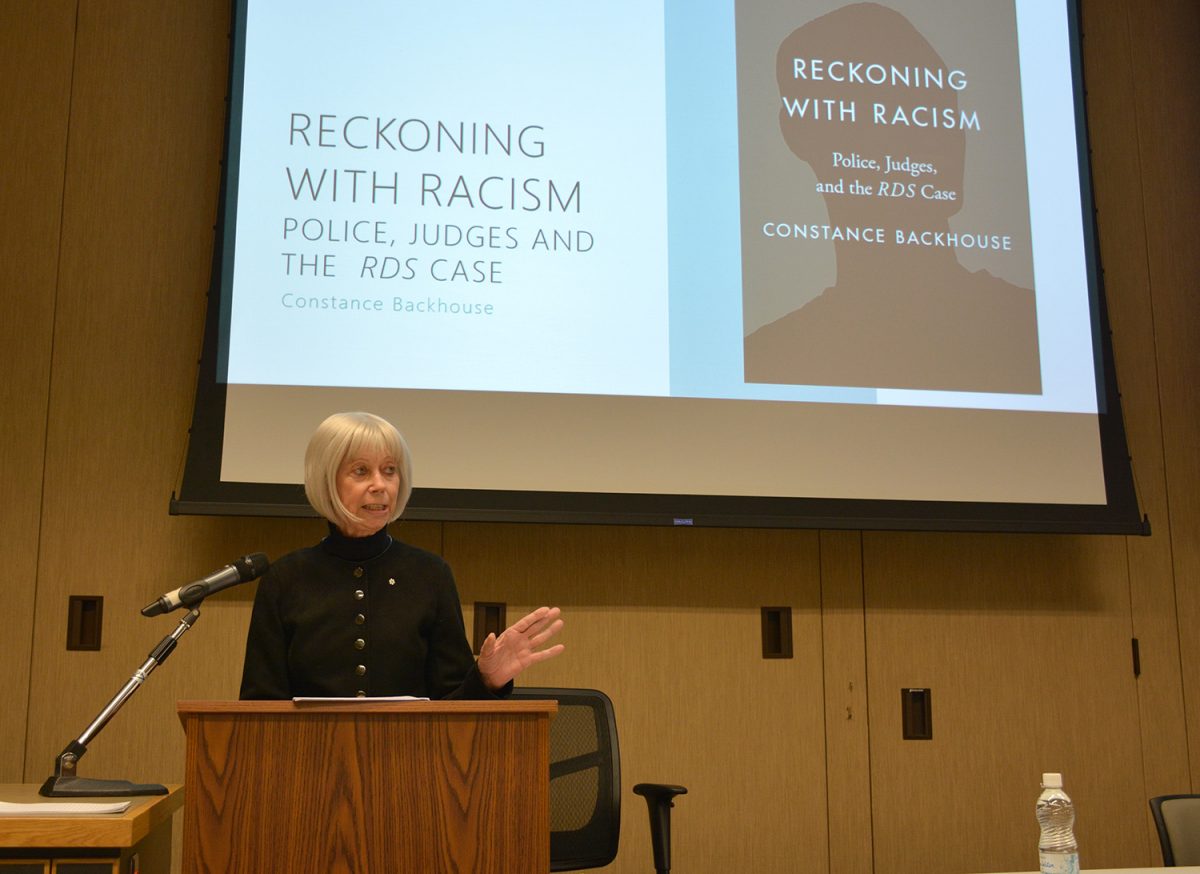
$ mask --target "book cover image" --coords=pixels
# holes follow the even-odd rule
[[[783,9],[765,0],[736,0],[743,299],[744,377],[747,383],[844,386],[1038,395],[1042,391],[1016,20],[1014,0],[891,0],[885,3],[800,2]]]

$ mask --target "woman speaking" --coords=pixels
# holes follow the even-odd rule
[[[458,595],[450,568],[441,557],[396,540],[387,531],[388,524],[402,514],[412,490],[412,464],[406,441],[388,421],[367,412],[332,414],[314,432],[305,454],[305,491],[310,504],[329,522],[329,534],[317,545],[292,552],[275,561],[259,583],[249,627],[240,696],[244,699],[288,699],[294,697],[373,697],[407,695],[432,698],[490,698],[504,695],[517,675],[528,666],[560,654],[563,645],[544,646],[562,627],[559,608],[540,607],[497,636],[489,634],[476,661],[467,642]]]

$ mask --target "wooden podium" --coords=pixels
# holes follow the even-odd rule
[[[393,702],[364,700],[349,702],[179,702],[178,711],[186,733],[183,874],[238,872],[449,872],[468,873],[549,872],[549,719],[557,707],[552,701],[483,701]]]

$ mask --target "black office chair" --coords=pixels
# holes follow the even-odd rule
[[[550,851],[552,872],[602,867],[612,862],[617,855],[620,820],[620,767],[618,742],[611,700],[597,690],[523,687],[512,690],[512,699],[555,700],[559,708],[550,725]]]
[[[514,688],[511,698],[531,700],[555,700],[559,706],[550,728],[550,851],[552,872],[607,866],[615,859],[618,850],[620,819],[620,758],[613,706],[608,696],[598,690],[536,687]],[[638,784],[633,790],[645,796],[650,807],[656,871],[668,872],[670,863],[670,837],[669,812],[673,796],[687,792],[683,787],[658,784]]]
[[[1189,794],[1158,796],[1149,800],[1158,832],[1164,863],[1167,867],[1200,865],[1200,795]]]

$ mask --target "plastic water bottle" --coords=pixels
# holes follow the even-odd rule
[[[1061,773],[1043,773],[1042,778],[1042,791],[1036,804],[1036,815],[1041,828],[1039,843],[1040,874],[1079,874],[1079,856],[1073,829],[1075,814],[1072,801],[1062,789],[1063,783]]]

